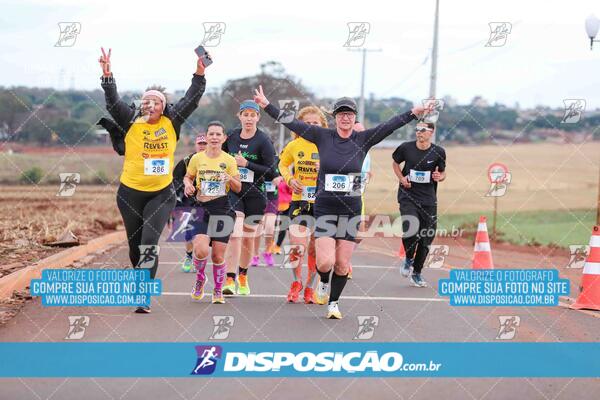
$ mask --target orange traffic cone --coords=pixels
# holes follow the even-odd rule
[[[472,269],[494,269],[489,239],[487,230],[486,217],[481,216],[479,222],[475,240]]]
[[[590,248],[590,251],[585,263],[580,288],[580,293],[576,302],[570,306],[574,309],[585,309],[600,310],[600,226],[594,226],[589,244]]]
[[[406,253],[403,244],[402,239],[400,242],[400,246],[397,254],[399,258],[406,258]]]

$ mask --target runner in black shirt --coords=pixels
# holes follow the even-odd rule
[[[197,153],[205,150],[207,145],[205,134],[199,134],[195,139],[195,152],[182,159],[175,167],[173,171],[173,184],[175,189],[177,200],[175,208],[172,213],[172,218],[180,218],[182,215],[181,208],[188,208],[194,206],[195,203],[192,197],[185,196],[184,191],[185,187],[183,181],[186,174],[188,164],[193,155]],[[192,256],[193,246],[192,241],[193,237],[190,228],[184,231],[186,256],[181,266],[182,272],[190,272],[192,268]]]
[[[353,130],[357,110],[356,103],[350,98],[345,97],[337,100],[332,111],[336,121],[336,129],[330,129],[314,125],[310,125],[296,119],[284,125],[303,138],[316,144],[319,152],[320,164],[317,182],[314,216],[317,220],[315,229],[317,266],[321,281],[318,286],[316,296],[320,304],[329,289],[329,274],[334,268],[328,307],[327,318],[340,319],[342,316],[338,308],[338,300],[347,280],[349,265],[355,245],[355,238],[360,222],[361,208],[360,183],[362,164],[369,149],[387,137],[395,130],[410,122],[425,111],[425,107],[414,107],[411,111],[397,115],[384,123],[359,133]],[[280,113],[278,108],[269,103],[260,86],[253,99],[272,117],[277,119]]]
[[[434,124],[422,122],[417,124],[416,131],[417,140],[403,143],[393,153],[393,169],[400,182],[398,190],[398,200],[403,221],[403,243],[406,253],[405,263],[401,271],[403,276],[409,276],[412,284],[418,287],[427,287],[426,283],[421,276],[421,271],[429,251],[429,247],[433,241],[437,227],[437,184],[445,179],[446,154],[443,148],[430,142],[435,128]],[[405,162],[401,171],[399,164]],[[409,273],[412,266],[413,274]]]
[[[254,250],[254,238],[257,233],[258,225],[262,219],[267,202],[265,193],[262,188],[265,180],[270,181],[273,177],[273,171],[275,159],[275,149],[268,135],[256,127],[260,117],[260,107],[250,99],[241,103],[238,116],[242,127],[228,133],[228,137],[222,149],[236,158],[242,184],[240,193],[229,192],[230,202],[237,215],[234,230],[227,247],[226,256],[228,269],[226,282],[223,288],[223,294],[230,295],[236,293],[236,266],[240,267],[237,280],[237,295],[250,295],[250,290],[247,278],[247,273]]]

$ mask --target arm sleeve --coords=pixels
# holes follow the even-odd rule
[[[284,179],[287,185],[293,177],[289,167],[293,162],[293,141],[288,143],[280,155],[280,159],[278,167],[281,175]]]
[[[205,90],[206,80],[204,76],[193,74],[192,82],[185,94],[173,107],[172,113],[172,118],[174,122],[180,125],[185,121],[198,106],[198,103]]]
[[[101,77],[101,86],[104,91],[105,95],[106,108],[111,116],[119,126],[126,126],[133,118],[135,114],[135,109],[130,105],[128,105],[119,97],[114,77],[112,75],[109,77]]]
[[[323,136],[324,133],[328,133],[330,130],[322,127],[308,124],[305,123],[296,119],[288,123],[283,123],[283,125],[305,139],[315,144],[319,145],[319,141]],[[274,119],[277,120],[279,116],[280,110],[272,104],[269,104],[265,109],[266,113]]]
[[[410,111],[405,113],[397,115],[385,122],[373,128],[366,130],[360,134],[365,138],[365,151],[380,142],[396,130],[417,118]]]
[[[405,161],[405,158],[403,150],[404,150],[404,146],[403,145],[399,145],[395,150],[392,155],[393,160],[398,164],[403,163],[401,162]]]
[[[177,194],[179,194],[182,190],[184,186],[183,181],[184,176],[186,175],[186,169],[185,162],[186,161],[182,160],[178,162],[173,171],[173,183]]]
[[[261,145],[260,154],[261,154],[262,164],[259,164],[248,160],[248,164],[247,167],[257,173],[257,172],[267,180],[272,179],[274,174],[274,158],[275,150],[273,145],[269,139],[265,138]]]

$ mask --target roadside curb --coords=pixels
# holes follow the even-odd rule
[[[76,261],[81,259],[103,248],[125,241],[126,237],[125,231],[119,231],[107,234],[92,240],[82,246],[73,247],[52,255],[29,266],[0,278],[0,300],[11,298],[14,291],[22,291],[27,287],[32,279],[40,279],[42,269],[56,269],[65,267]]]

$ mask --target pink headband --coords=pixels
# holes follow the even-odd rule
[[[161,100],[163,104],[163,108],[167,107],[166,106],[166,100],[165,95],[161,92],[157,90],[148,90],[142,95],[142,99],[146,98],[148,96],[152,95],[157,97]]]

